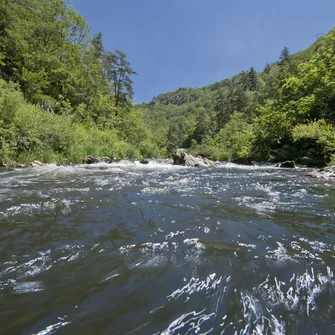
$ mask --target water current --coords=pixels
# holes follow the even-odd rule
[[[160,334],[165,335],[204,334],[335,334],[335,220],[335,183],[307,178],[304,169],[286,170],[270,166],[240,166],[223,162],[218,168],[196,169],[174,166],[169,161],[151,161],[147,166],[130,160],[111,164],[66,166],[49,165],[24,169],[0,170],[0,334],[122,334]]]

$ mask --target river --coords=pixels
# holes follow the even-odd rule
[[[169,161],[152,161],[147,165],[129,161],[122,161],[118,163],[70,166],[49,165],[22,169],[0,170],[0,334],[160,334],[164,335],[191,334],[335,334],[334,272],[335,268],[335,183],[307,178],[304,169],[287,170],[269,166],[239,166],[223,162],[218,168],[196,169],[174,166]]]

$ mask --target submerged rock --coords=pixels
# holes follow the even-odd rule
[[[149,160],[143,159],[141,161],[140,159],[140,164],[145,164],[143,165],[149,164]]]
[[[295,162],[293,161],[285,161],[281,163],[280,162],[278,166],[281,168],[295,168]]]
[[[244,250],[244,246],[241,246],[231,243],[216,241],[210,241],[206,242],[203,242],[203,243],[208,250],[216,250],[231,251],[236,252],[234,251],[239,251]]]
[[[192,154],[188,153],[186,149],[177,149],[176,154],[173,155],[173,160],[175,165],[179,165],[193,167],[214,167],[215,163],[206,157],[194,156]]]

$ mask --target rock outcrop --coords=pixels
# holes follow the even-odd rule
[[[295,168],[295,162],[293,161],[285,161],[283,162],[278,164],[279,167],[282,168]]]
[[[179,165],[191,167],[214,167],[215,163],[209,159],[205,157],[195,156],[189,153],[188,153],[186,149],[177,149],[176,154],[173,155],[173,160],[175,165]]]

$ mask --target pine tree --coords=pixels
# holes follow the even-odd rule
[[[280,58],[280,62],[278,63],[281,65],[285,63],[290,61],[290,55],[288,47],[284,47],[281,52]]]
[[[196,125],[192,137],[198,142],[196,143],[201,143],[203,139],[207,136],[209,136],[213,135],[213,131],[215,127],[213,123],[213,118],[209,110],[205,110],[200,112],[196,118]]]
[[[229,121],[232,111],[231,104],[229,100],[225,95],[222,89],[219,89],[216,94],[214,98],[214,107],[213,109],[215,113],[215,117],[217,126],[217,131],[224,127],[225,124]]]
[[[257,75],[256,72],[253,67],[251,67],[248,73],[248,77],[249,89],[252,91],[256,91],[258,87],[257,79]]]
[[[99,31],[93,38],[92,41],[92,45],[94,49],[94,55],[97,59],[101,59],[103,54],[104,54],[104,48],[102,39],[102,35]]]
[[[235,111],[242,112],[242,114],[245,110],[248,101],[246,93],[241,86],[237,85],[238,86],[234,87],[229,96],[230,97],[231,105],[230,115]]]
[[[263,73],[269,74],[271,69],[270,65],[268,62],[265,66],[263,71],[265,72]]]
[[[126,107],[129,103],[133,96],[133,88],[132,86],[133,82],[130,76],[138,74],[131,68],[129,61],[126,60],[126,54],[117,49],[115,53],[111,52],[106,52],[104,55],[104,68],[106,77],[109,82],[111,86],[111,93],[113,94],[115,101],[115,107]]]
[[[296,67],[293,61],[289,52],[289,49],[286,47],[285,46],[281,52],[280,57],[280,59],[278,64],[279,66],[279,79],[281,83],[287,76],[294,74],[295,70],[296,72]]]
[[[249,89],[249,83],[248,72],[243,70],[244,71],[241,71],[239,75],[240,77],[239,81],[238,82],[241,87],[245,90]]]

